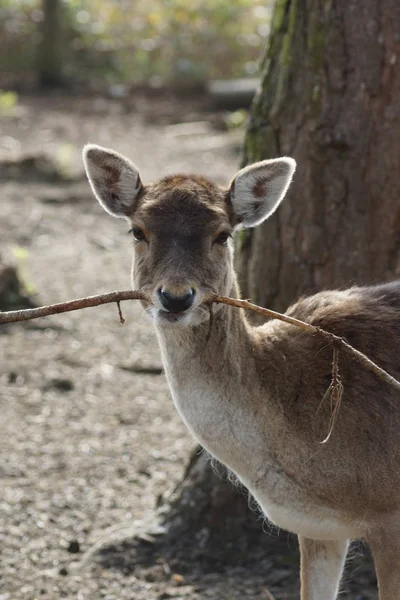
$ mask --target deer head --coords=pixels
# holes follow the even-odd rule
[[[83,156],[87,175],[95,196],[106,211],[114,216],[127,219],[131,224],[134,241],[133,277],[135,285],[146,292],[149,299],[143,304],[159,326],[195,326],[209,318],[209,311],[204,304],[211,293],[230,295],[234,280],[232,235],[236,230],[259,225],[274,212],[284,197],[292,179],[296,163],[292,158],[286,157],[255,163],[239,171],[227,189],[222,189],[199,175],[175,175],[166,177],[153,184],[143,185],[137,167],[125,157],[111,150],[90,144],[84,147]]]

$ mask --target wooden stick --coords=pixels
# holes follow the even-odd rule
[[[147,297],[146,294],[140,291],[121,291],[119,292],[112,292],[100,295],[92,296],[61,303],[29,309],[1,312],[0,310],[0,324],[11,323],[28,320],[60,313],[78,310],[85,308],[116,302],[118,306],[120,302],[126,300],[143,300]],[[120,320],[122,316],[119,309]]]
[[[324,337],[330,344],[337,345],[338,349],[344,349],[346,353],[354,358],[368,370],[374,372],[379,378],[395,388],[400,393],[400,382],[373,362],[364,354],[353,347],[343,338],[332,333],[310,324],[272,310],[261,307],[246,300],[235,299],[223,296],[216,295],[211,297],[212,302],[227,304],[255,312],[266,317],[278,319],[302,329],[313,335],[318,335]]]
[[[320,336],[335,347],[342,349],[350,356],[354,358],[368,370],[374,372],[380,379],[393,387],[400,392],[400,382],[373,362],[364,354],[354,348],[342,338],[320,328],[297,319],[256,305],[248,301],[217,295],[212,295],[208,298],[210,303],[222,303],[258,313],[265,317],[278,319],[295,326],[311,334]],[[0,324],[13,323],[85,308],[97,306],[114,302],[118,304],[126,300],[144,300],[149,297],[144,292],[138,290],[134,291],[122,291],[112,292],[100,295],[87,297],[57,304],[30,309],[0,312]],[[122,314],[119,310],[120,318]]]

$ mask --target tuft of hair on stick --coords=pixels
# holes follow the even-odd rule
[[[329,422],[328,433],[326,437],[319,443],[325,444],[329,441],[336,423],[340,408],[344,390],[339,371],[339,351],[341,343],[341,340],[334,340],[333,345],[332,374],[332,380],[321,402],[321,406],[329,398],[331,411],[331,417]]]

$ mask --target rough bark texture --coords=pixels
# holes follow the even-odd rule
[[[44,16],[42,27],[42,37],[39,50],[38,73],[38,79],[41,86],[48,87],[55,87],[63,84],[62,63],[62,47],[63,43],[62,34],[62,9],[60,0],[42,0],[42,8]]]
[[[239,242],[238,265],[243,293],[257,303],[275,309],[284,309],[301,294],[357,283],[370,283],[396,278],[400,273],[400,110],[400,3],[396,0],[366,0],[360,3],[353,0],[277,0],[269,44],[263,63],[261,88],[254,102],[245,143],[244,164],[279,155],[293,155],[298,163],[297,173],[286,200],[274,217],[256,230],[243,232]]]

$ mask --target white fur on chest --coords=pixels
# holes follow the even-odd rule
[[[222,360],[219,366],[217,357],[212,357],[208,364],[200,360],[195,352],[188,347],[187,339],[181,344],[167,344],[163,336],[159,336],[166,375],[176,408],[188,429],[207,451],[230,469],[244,482],[249,480],[261,467],[260,461],[264,458],[267,451],[260,426],[251,409],[251,403],[247,399],[251,392],[246,385],[241,385],[239,373],[236,377],[229,377],[223,371]]]
[[[173,391],[175,405],[188,428],[206,450],[231,469],[254,496],[263,512],[272,523],[281,528],[312,539],[336,540],[360,537],[361,531],[354,522],[350,523],[338,512],[326,507],[313,505],[310,499],[302,499],[303,491],[286,477],[285,473],[275,465],[274,461],[258,431],[257,423],[246,414],[231,413],[231,408],[234,398],[219,396],[205,384],[200,395],[198,388],[192,389],[191,378],[187,378],[187,384],[178,385]]]
[[[236,385],[236,390],[230,385],[225,385],[220,388],[215,386],[212,381],[199,381],[197,374],[188,369],[178,380],[174,378],[170,381],[171,390],[175,405],[183,421],[194,436],[207,451],[237,474],[241,480],[248,480],[260,467],[260,460],[264,444],[256,422],[251,413],[240,409],[240,405],[235,396],[239,395],[242,403],[248,392]]]
[[[315,505],[304,493],[300,485],[286,476],[283,468],[276,461],[268,435],[268,425],[253,413],[248,395],[254,395],[254,389],[241,385],[239,378],[232,381],[199,363],[184,347],[175,351],[174,355],[166,353],[165,345],[161,344],[166,374],[176,408],[188,429],[207,451],[234,472],[255,498],[268,519],[279,527],[312,539],[346,539],[360,536],[361,527],[350,526],[344,516],[329,508]]]
[[[271,522],[279,527],[310,539],[321,540],[342,540],[358,538],[364,535],[364,527],[362,522],[358,523],[351,522],[339,512],[327,507],[315,505],[311,502],[303,503],[296,497],[290,496],[282,497],[277,501],[272,499],[267,491],[251,490],[263,512]]]

